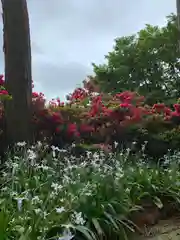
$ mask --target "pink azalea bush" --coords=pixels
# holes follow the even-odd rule
[[[75,141],[79,143],[85,143],[109,145],[113,143],[115,137],[121,139],[122,134],[125,130],[134,129],[143,132],[160,134],[161,136],[167,131],[178,130],[179,128],[178,120],[180,120],[180,103],[175,103],[173,109],[170,108],[163,103],[158,103],[151,106],[145,105],[144,102],[145,98],[134,92],[127,91],[113,95],[98,93],[98,89],[87,82],[84,82],[84,87],[75,89],[75,91],[67,97],[68,103],[61,102],[59,98],[53,100],[47,103],[44,94],[42,93],[33,92],[32,97],[33,114],[32,123],[37,140],[41,140],[44,138],[50,138],[53,136],[57,136],[67,143]],[[0,118],[3,119],[3,100],[10,97],[4,86],[3,76],[1,74],[0,81]]]

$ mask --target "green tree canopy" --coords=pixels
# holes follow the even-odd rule
[[[94,80],[100,87],[103,92],[112,93],[127,90],[136,91],[146,97],[149,104],[156,102],[164,101],[168,103],[180,97],[180,66],[178,46],[178,35],[177,20],[176,16],[173,14],[167,17],[167,23],[165,27],[152,26],[147,23],[146,27],[135,35],[128,36],[115,39],[114,49],[105,56],[106,63],[102,65],[97,65],[93,63],[93,65],[95,76]]]

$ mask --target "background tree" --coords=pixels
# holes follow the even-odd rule
[[[175,15],[171,15],[167,17],[167,25],[161,28],[157,26],[145,25],[147,26],[135,35],[118,38],[115,41],[114,49],[105,56],[106,63],[102,65],[97,65],[93,63],[94,71],[95,75],[94,80],[100,87],[102,91],[114,93],[126,90],[136,91],[141,94],[146,96],[149,104],[156,102],[164,101],[167,103],[171,103],[180,96],[180,85],[179,81],[180,71],[180,66],[179,59],[180,55],[178,50],[178,38],[177,19]]]
[[[176,0],[177,14],[177,21],[179,33],[178,37],[179,45],[179,52],[180,50],[180,0]]]
[[[30,140],[31,130],[31,113],[32,91],[31,63],[31,54],[30,39],[29,20],[28,15],[27,4],[26,0],[1,0],[2,2],[3,15],[4,31],[4,44],[5,66],[5,82],[6,88],[12,97],[12,101],[8,101],[5,106],[6,124],[6,136],[9,143],[13,143],[19,141],[26,141]]]

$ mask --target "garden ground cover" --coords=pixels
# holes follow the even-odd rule
[[[102,151],[94,152],[87,151],[86,157],[75,157],[69,154],[67,150],[58,148],[53,145],[51,152],[42,155],[49,147],[39,142],[33,146],[28,146],[24,143],[17,144],[14,154],[9,153],[8,159],[1,175],[1,183],[0,204],[1,208],[0,217],[0,235],[4,240],[15,239],[21,240],[48,239],[89,239],[128,239],[133,231],[144,233],[144,226],[158,223],[160,218],[168,219],[177,212],[180,201],[180,174],[179,167],[180,153],[178,152],[164,156],[163,166],[154,165],[148,161],[147,156],[142,153],[133,157],[130,154],[130,148],[118,154],[106,154]]]

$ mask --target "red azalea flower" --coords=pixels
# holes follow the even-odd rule
[[[164,112],[166,116],[170,116],[172,112],[172,110],[170,108],[166,107],[164,108]]]
[[[55,130],[56,133],[59,133],[61,130],[58,126]]]
[[[37,92],[33,92],[32,95],[32,97],[37,98],[39,97],[39,94]]]
[[[88,125],[82,124],[80,127],[80,131],[83,132],[90,132],[94,131],[94,128],[93,127]]]
[[[8,95],[9,94],[8,91],[4,90],[0,90],[0,95]]]
[[[176,112],[180,114],[180,104],[174,104],[174,108]]]
[[[62,123],[62,115],[61,117],[60,113],[58,113],[54,112],[53,114],[52,112],[52,118],[53,122],[55,122],[58,123],[56,122]]]
[[[165,108],[165,104],[163,103],[157,103],[159,104],[154,104],[153,107],[153,109],[164,109]]]
[[[113,110],[111,109],[106,108],[102,109],[104,110],[104,115],[106,116],[110,116],[112,114]]]
[[[78,88],[73,92],[73,93],[68,96],[68,100],[72,101],[75,100],[83,100],[87,95],[86,91],[84,90],[86,89]]]
[[[166,116],[165,115],[164,120],[167,121],[171,120],[171,116]]]
[[[121,103],[119,106],[123,108],[128,108],[132,107],[132,105],[128,103]]]
[[[180,113],[175,111],[171,113],[171,116],[179,117],[180,115]]]
[[[153,108],[155,111],[155,112],[160,113],[163,111],[164,111],[165,105],[164,103],[157,103],[159,104],[155,104],[154,103]]]
[[[61,102],[60,105],[61,106],[63,107],[65,104],[64,102]]]
[[[143,103],[145,101],[145,97],[143,96],[139,96],[141,97],[138,97],[136,101],[137,101],[137,104]]]
[[[0,86],[3,86],[5,82],[4,80],[4,76],[2,75],[0,75]]]
[[[67,131],[68,135],[72,135],[76,133],[77,132],[77,128],[76,124],[72,123],[73,124],[69,124],[67,128]]]
[[[0,86],[3,86],[5,82],[3,79],[0,79]]]
[[[49,116],[49,112],[48,109],[41,109],[43,110],[39,111],[39,114],[42,116]]]
[[[133,99],[135,97],[135,93],[128,91],[126,91],[115,95],[115,97],[121,100],[121,101],[130,103]]]
[[[74,136],[79,137],[80,137],[80,134],[77,130],[74,134]]]
[[[134,122],[139,122],[142,118],[142,112],[138,109],[137,108],[134,112],[132,118],[131,116],[131,120],[136,121]]]

